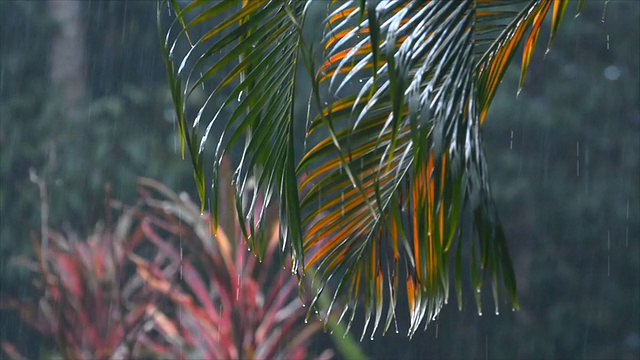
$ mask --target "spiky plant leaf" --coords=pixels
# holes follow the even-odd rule
[[[240,195],[237,195],[237,211],[240,218],[254,217],[254,208],[264,208],[277,197],[282,206],[283,235],[282,241],[291,244],[295,262],[302,258],[301,230],[293,148],[293,118],[295,71],[301,38],[299,29],[306,3],[297,1],[268,1],[264,0],[238,1],[229,0],[220,2],[195,1],[177,12],[177,18],[166,33],[163,49],[181,136],[191,155],[202,204],[205,204],[203,147],[210,142],[215,146],[215,158],[213,166],[213,189],[210,200],[216,225],[218,217],[219,171],[221,160],[227,151],[244,139],[241,161],[233,176],[237,194],[244,194],[250,177],[255,179],[255,190],[245,209]],[[192,122],[187,123],[187,100],[199,87],[207,85],[210,92],[196,113],[191,115]],[[252,228],[243,228],[244,234],[251,239],[251,246],[260,254],[264,238],[263,225],[255,234]],[[192,42],[191,33],[197,32],[197,26],[205,21],[213,25]],[[210,137],[211,128],[218,122],[223,122],[224,132]],[[182,42],[190,45],[181,57],[176,57]],[[265,194],[264,204],[256,204],[259,191]],[[215,101],[219,97],[225,99],[220,107]],[[198,131],[200,122],[205,128],[203,135]],[[174,9],[179,9],[177,1],[171,0]],[[223,120],[226,110],[232,114]],[[163,5],[159,3],[159,17]]]
[[[279,199],[283,248],[292,250],[294,269],[313,268],[318,290],[312,308],[326,287],[336,286],[325,316],[339,306],[351,322],[358,307],[365,309],[365,334],[370,326],[372,334],[381,323],[386,331],[394,319],[399,284],[405,284],[410,310],[409,336],[436,317],[449,295],[450,271],[453,267],[457,299],[462,299],[462,250],[460,227],[463,207],[470,207],[477,239],[471,241],[471,281],[480,310],[479,292],[487,277],[491,280],[497,313],[498,289],[503,285],[517,308],[515,278],[501,225],[490,193],[480,129],[497,88],[519,46],[523,46],[520,86],[524,84],[526,72],[544,20],[553,8],[550,45],[568,4],[566,0],[495,1],[487,0],[434,1],[414,0],[377,1],[371,0],[331,1],[325,22],[323,62],[315,67],[313,54],[304,47],[300,35],[309,1],[256,1],[208,3],[198,0],[179,11],[165,39],[165,55],[181,133],[190,149],[196,172],[211,128],[221,110],[212,117],[201,140],[196,132],[213,98],[227,91],[223,109],[244,93],[218,141],[209,141],[216,145],[212,198],[213,214],[217,217],[217,167],[223,154],[243,136],[247,139],[235,176],[236,194],[242,194],[248,177],[256,178],[256,189],[264,191],[266,203],[273,197]],[[311,102],[319,114],[306,122],[293,118],[293,87],[298,54],[302,54],[314,77]],[[186,114],[186,100],[195,88],[219,78],[208,90],[210,95],[194,117]],[[307,125],[307,140],[312,144],[296,165],[293,149],[293,125]],[[189,31],[207,19],[213,25],[178,59],[174,52],[176,42],[190,42]],[[236,195],[239,216],[253,214],[256,196],[245,210],[241,196]],[[255,249],[262,249],[260,234],[245,232]],[[218,14],[236,5],[222,21],[210,21]],[[223,70],[224,64],[236,64],[232,71]],[[218,62],[207,65],[214,54]],[[200,145],[193,148],[194,137]]]

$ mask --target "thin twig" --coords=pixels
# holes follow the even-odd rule
[[[30,181],[37,185],[39,190],[40,196],[41,229],[41,252],[43,255],[48,253],[49,231],[48,223],[49,219],[49,211],[47,191],[46,184],[44,180],[38,176],[34,168],[29,168],[29,175]],[[43,261],[43,265],[48,272],[46,261]]]

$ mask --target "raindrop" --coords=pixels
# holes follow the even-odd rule
[[[308,319],[306,319],[304,320],[305,324],[308,324]]]
[[[236,301],[240,300],[239,299],[240,282],[240,274],[237,275],[237,280],[236,297]]]
[[[516,311],[515,307],[512,307],[511,311],[514,312]]]
[[[513,137],[514,133],[513,130],[511,130],[510,135],[510,150],[512,150],[513,146]]]
[[[610,0],[606,0],[604,4],[603,11],[601,19],[602,24],[603,23],[605,23],[606,14],[607,6],[607,5],[609,1]]]
[[[485,359],[489,359],[489,352],[488,339],[488,335],[485,335]]]
[[[238,95],[237,100],[239,102],[240,102],[243,95],[243,90],[241,90]]]
[[[609,253],[610,249],[610,230],[608,230],[607,233],[607,276],[610,277],[610,257]]]
[[[216,334],[216,338],[218,338],[215,340],[219,341],[220,333],[220,322],[218,322],[218,327],[217,331],[218,330]],[[223,310],[222,308],[222,304],[220,304],[219,309],[219,314],[223,315],[222,314]]]
[[[482,311],[479,311],[478,314],[480,316],[482,316],[483,315]]]
[[[617,66],[613,65],[610,65],[605,68],[603,72],[604,76],[607,80],[614,81],[619,79],[621,75],[621,71],[620,70]]]
[[[629,228],[630,227],[626,226],[626,232],[625,243],[625,247],[628,247],[629,237]]]
[[[627,199],[626,206],[626,218],[628,221],[629,217],[629,199]]]
[[[499,309],[496,308],[495,313],[496,316],[500,315],[499,314]]]
[[[577,141],[576,144],[576,158],[577,156],[576,163],[576,173],[579,178],[580,172],[580,160],[579,162],[580,146],[579,141]]]

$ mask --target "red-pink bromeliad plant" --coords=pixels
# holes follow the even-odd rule
[[[114,226],[98,227],[86,241],[73,234],[65,235],[48,230],[41,242],[34,241],[39,262],[30,264],[38,274],[35,282],[43,293],[38,304],[25,305],[13,300],[3,299],[0,307],[20,310],[21,317],[46,336],[54,339],[61,354],[66,358],[82,358],[101,359],[155,357],[165,358],[252,359],[269,359],[274,358],[301,359],[310,357],[308,350],[310,342],[322,327],[320,322],[302,324],[306,311],[297,292],[298,279],[280,268],[291,261],[277,261],[278,225],[274,219],[261,263],[247,248],[239,223],[232,215],[223,219],[215,233],[208,214],[201,215],[199,208],[184,194],[178,195],[160,183],[149,179],[139,179],[141,198],[134,207],[111,201],[115,208],[121,213]],[[2,345],[7,355],[17,359],[20,355],[15,347],[7,343]],[[317,357],[330,358],[332,350],[326,350]]]

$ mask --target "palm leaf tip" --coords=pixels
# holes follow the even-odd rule
[[[480,123],[484,121],[495,92],[520,44],[524,39],[519,87],[518,94],[523,87],[530,62],[544,20],[547,16],[550,9],[553,8],[549,39],[545,54],[548,52],[558,31],[568,4],[569,0],[537,0],[519,6],[523,7],[516,12],[511,9],[517,1],[510,2],[484,1],[478,3],[479,11],[476,18],[476,26],[481,39],[486,39],[487,34],[500,32],[498,36],[490,36],[489,46],[480,46],[478,56],[479,60],[476,65],[478,76],[480,111]],[[578,15],[582,10],[583,0],[579,0],[577,9]],[[512,12],[515,16],[509,16]]]

